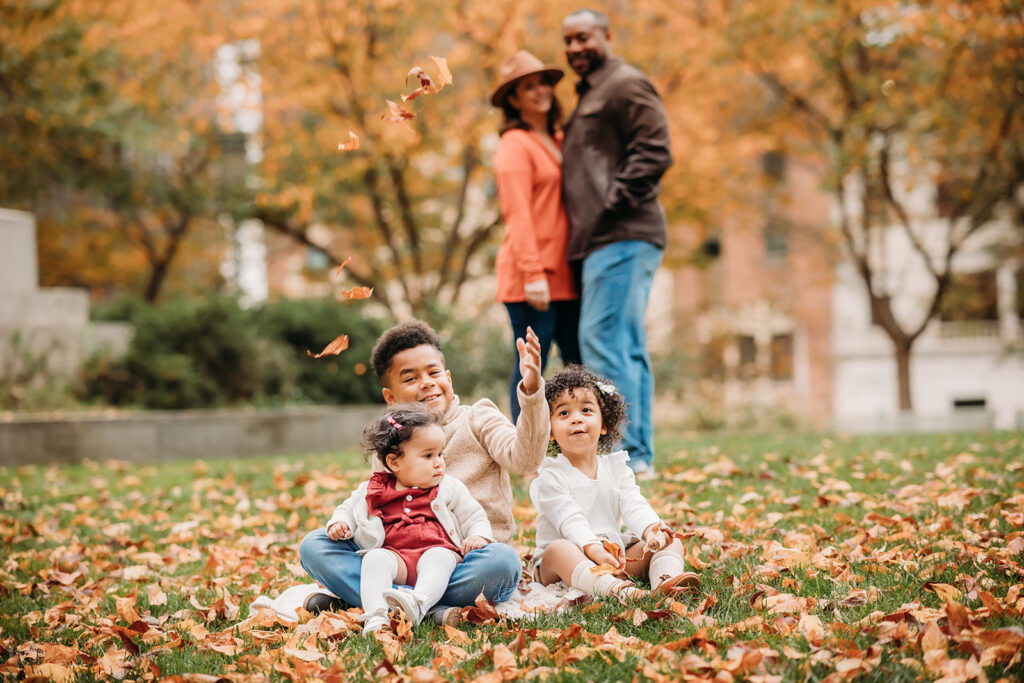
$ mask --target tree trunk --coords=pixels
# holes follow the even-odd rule
[[[911,350],[913,341],[909,339],[894,341],[898,388],[899,406],[901,413],[908,413],[912,411],[912,401],[910,379],[910,372]]]
[[[144,295],[144,300],[148,303],[155,303],[165,280],[168,270],[168,262],[163,259],[152,264]]]

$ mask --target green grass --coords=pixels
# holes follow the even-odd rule
[[[462,628],[466,642],[452,641],[444,630],[423,624],[390,656],[395,669],[408,678],[440,666],[451,680],[469,680],[495,673],[495,647],[510,646],[517,667],[503,672],[509,677],[535,675],[556,681],[680,680],[684,673],[699,677],[819,680],[841,671],[870,680],[904,681],[939,678],[950,667],[985,656],[985,632],[1023,627],[1024,551],[1024,434],[995,433],[850,438],[814,435],[670,435],[658,442],[659,480],[641,484],[655,508],[682,534],[704,582],[701,592],[672,600],[647,598],[623,605],[613,599],[523,622],[509,621]],[[375,667],[390,655],[382,642],[354,633],[307,635],[312,626],[271,626],[262,641],[236,629],[254,598],[305,581],[295,554],[301,535],[324,522],[336,504],[369,472],[364,458],[353,451],[329,455],[135,465],[111,462],[69,467],[33,466],[0,470],[0,532],[5,548],[0,569],[0,678],[40,675],[91,680],[115,674],[135,679],[201,674],[286,679],[345,672],[343,678],[373,680]],[[969,629],[952,629],[945,601],[925,584],[951,584],[969,616]],[[984,668],[989,680],[1024,677],[1024,665],[998,654]],[[944,657],[922,652],[921,633],[934,620],[949,642]],[[514,545],[524,554],[532,548],[533,514],[523,513]],[[777,591],[802,601],[794,612],[772,610],[765,599]],[[145,627],[128,622],[116,602],[130,595]],[[285,653],[284,647],[320,649],[324,658],[309,663]],[[799,626],[802,615],[822,622],[821,637],[808,637]],[[522,481],[512,477],[518,505],[529,508]],[[224,654],[213,647],[236,637],[237,652]],[[981,602],[986,591],[1001,607],[995,614]],[[155,605],[148,592],[158,586],[167,603]],[[45,662],[67,668],[40,670]]]

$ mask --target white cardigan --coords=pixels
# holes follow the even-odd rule
[[[462,482],[450,476],[444,476],[438,485],[439,493],[431,505],[437,518],[455,546],[459,548],[466,537],[477,535],[493,542],[492,530],[484,509],[473,497]],[[385,538],[383,523],[379,517],[369,514],[366,498],[366,491],[369,481],[364,481],[348,499],[336,508],[325,529],[337,522],[344,522],[353,533],[352,539],[360,549],[360,553],[383,546]]]
[[[578,469],[562,454],[545,460],[530,487],[531,500],[538,511],[535,559],[550,543],[565,537],[580,547],[607,538],[625,548],[621,532],[623,523],[639,538],[650,525],[659,523],[660,519],[636,485],[634,474],[627,464],[629,457],[625,450],[613,453],[597,455],[597,478],[591,479]]]

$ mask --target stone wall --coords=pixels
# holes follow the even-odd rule
[[[178,411],[67,413],[59,415],[8,414],[0,423],[0,466],[17,466],[27,464],[76,464],[88,460],[102,462],[110,459],[131,462],[153,462],[180,459],[232,458],[265,455],[284,455],[358,448],[363,428],[384,406],[347,406],[268,409],[237,409]]]

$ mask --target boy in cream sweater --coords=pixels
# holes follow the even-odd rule
[[[543,461],[550,433],[550,420],[540,370],[540,344],[532,329],[528,329],[526,339],[517,339],[522,378],[518,391],[522,413],[514,426],[492,401],[483,398],[472,405],[462,405],[452,389],[451,373],[446,368],[440,340],[432,328],[419,321],[410,321],[391,328],[380,337],[371,355],[372,366],[382,384],[382,395],[388,405],[419,401],[440,417],[447,442],[444,451],[447,474],[461,480],[487,513],[496,542],[467,553],[452,575],[449,586],[431,615],[436,622],[456,617],[458,607],[472,605],[481,592],[494,603],[506,601],[516,589],[521,576],[521,562],[515,550],[507,544],[515,529],[509,473],[527,474],[536,470]],[[323,528],[309,532],[300,545],[300,561],[305,571],[341,599],[334,599],[324,594],[313,594],[304,606],[310,611],[345,609],[349,606],[360,606],[360,575],[362,558],[351,540],[331,540]]]

